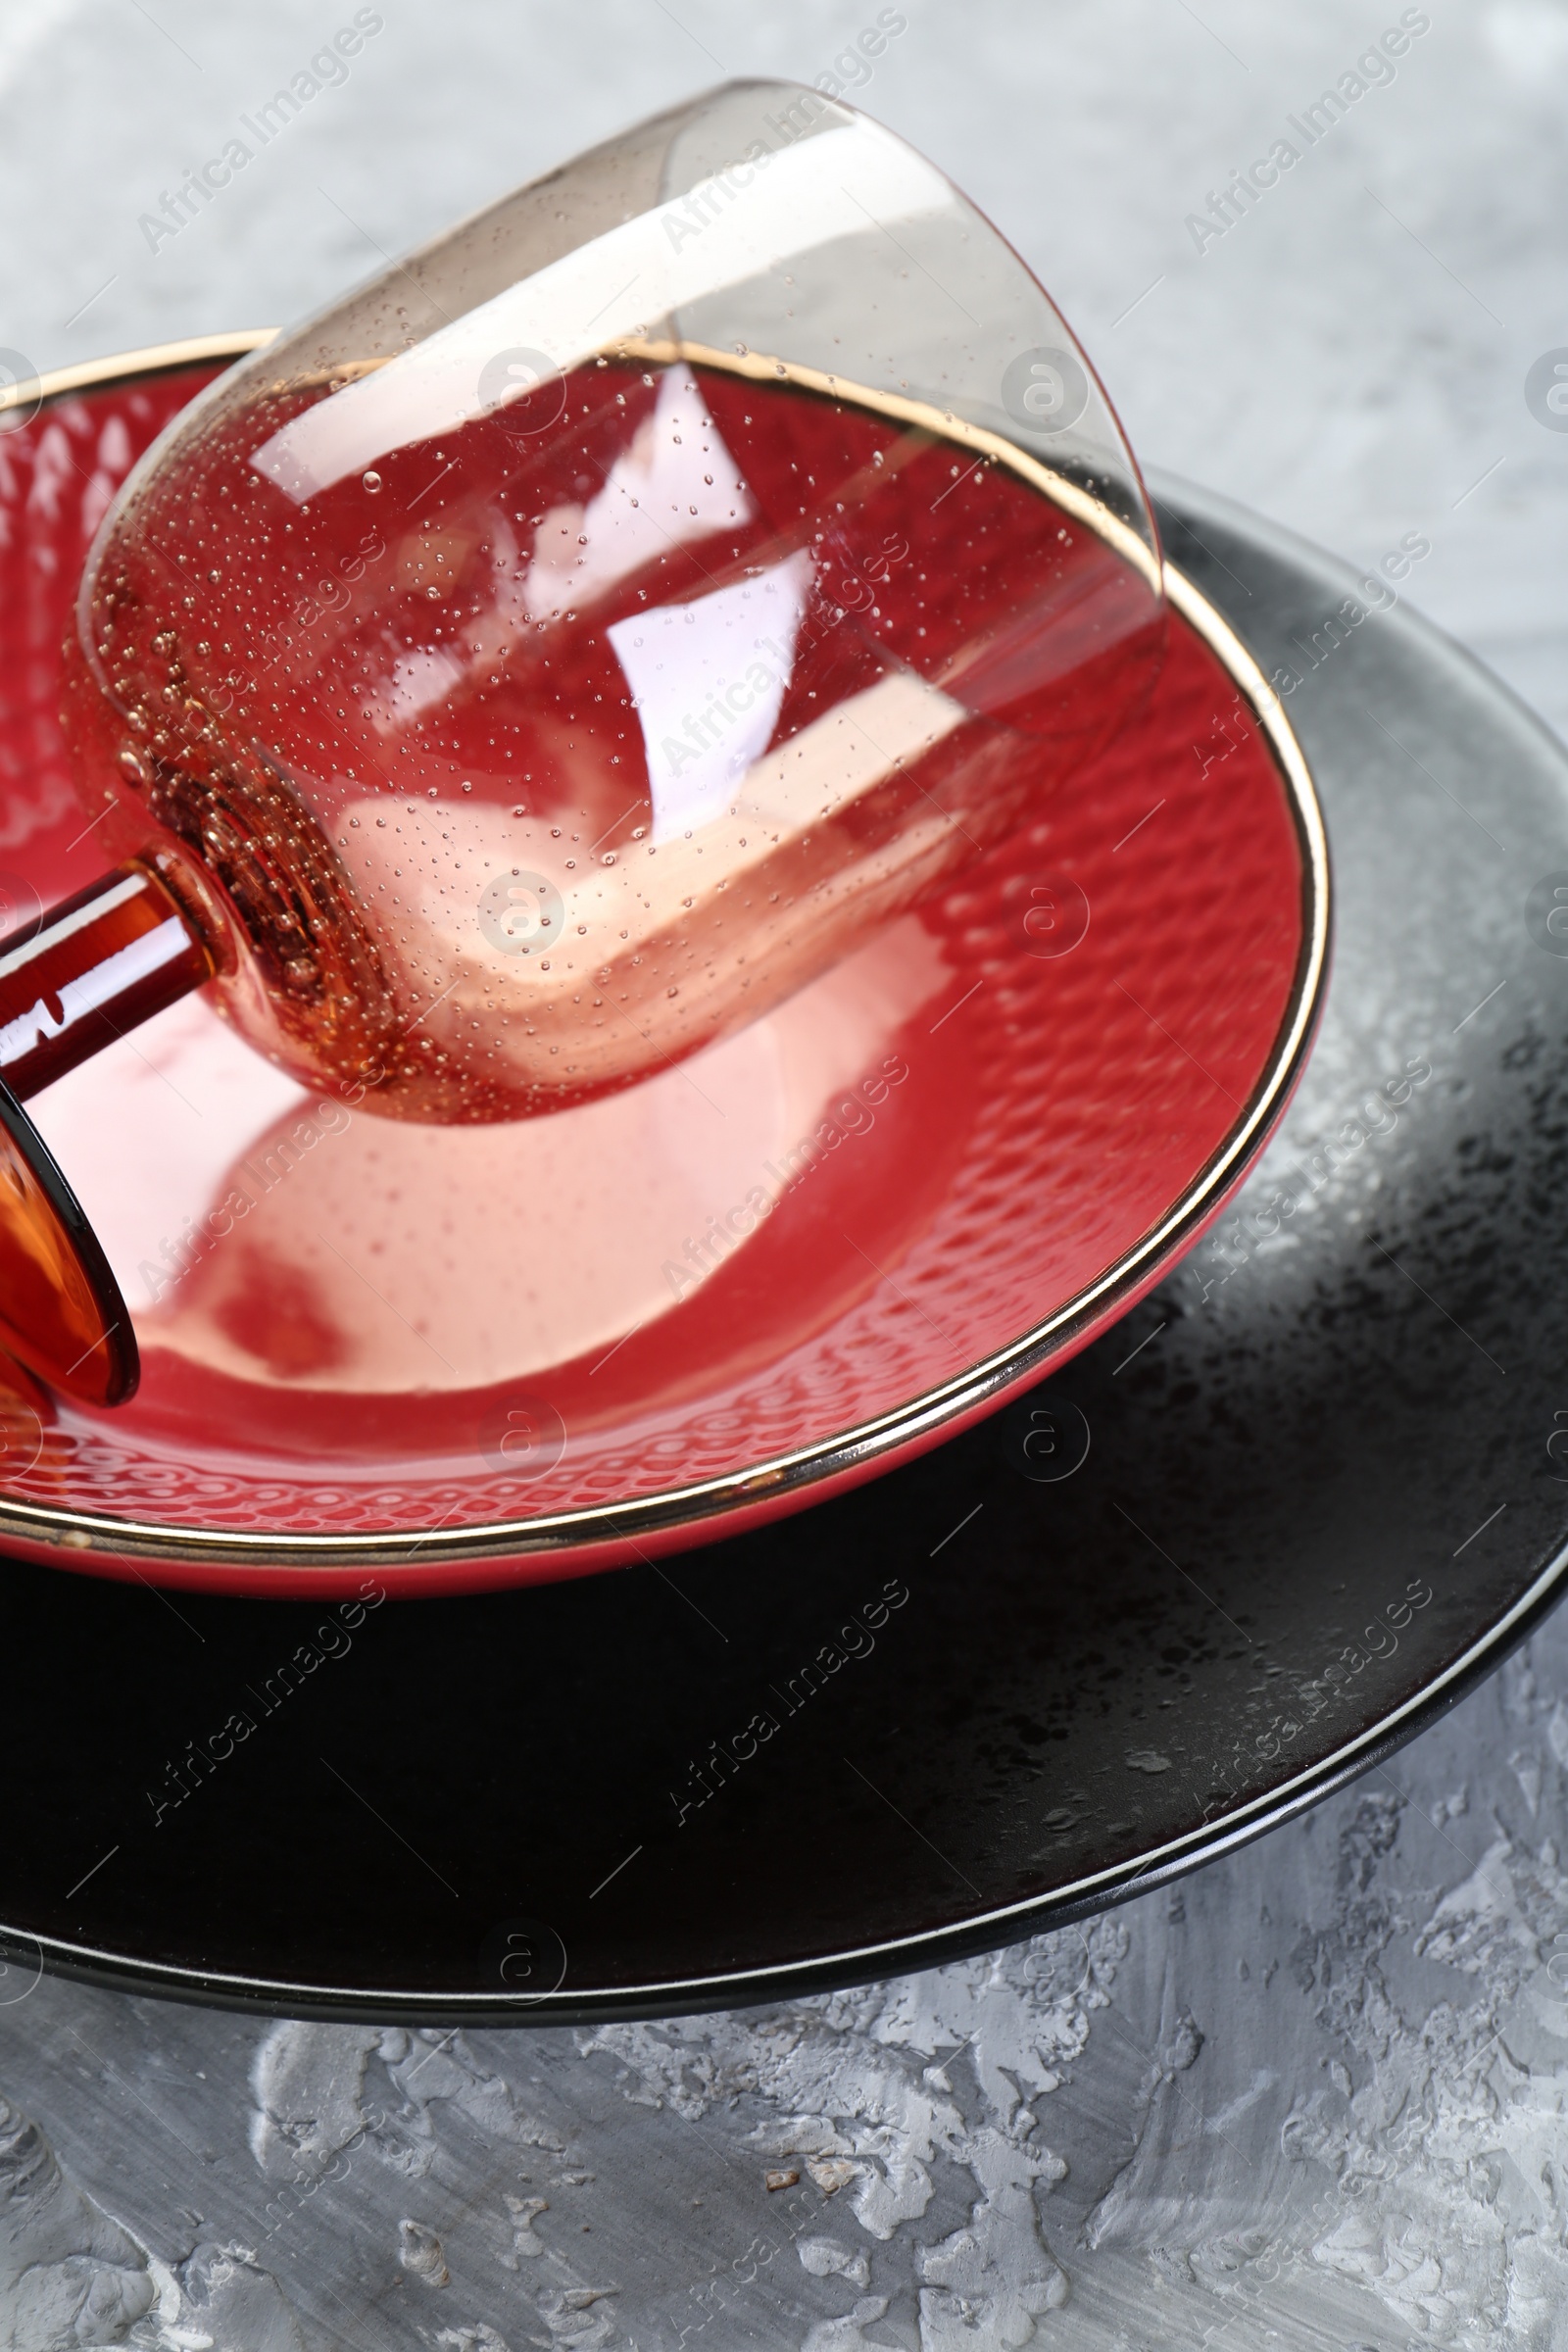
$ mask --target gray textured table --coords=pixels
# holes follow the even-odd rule
[[[6,1977],[0,2007],[0,2346],[242,2348],[765,2345],[1078,2346],[1568,2347],[1568,1881],[1563,1878],[1568,1627],[1560,1622],[1389,1770],[1197,1880],[1058,1939],[821,2003],[661,2026],[443,2038],[244,2021]],[[1188,220],[1399,17],[1329,1],[1291,16],[1239,0],[1062,0],[1047,11],[914,0],[860,96],[953,170],[1047,277],[1105,373],[1140,450],[1369,564],[1412,530],[1431,538],[1411,598],[1485,656],[1561,728],[1568,720],[1559,644],[1568,436],[1542,427],[1523,394],[1530,365],[1568,339],[1560,268],[1568,16],[1545,0],[1432,7],[1431,25],[1248,217],[1207,237]],[[573,11],[390,0],[359,59],[209,210],[153,248],[140,217],[314,55],[352,9],[0,0],[0,342],[42,366],[182,333],[287,317],[466,208],[720,72],[828,72],[871,8],[588,5]],[[47,1760],[13,1759],[11,1803]]]
[[[1252,2347],[1560,2346],[1568,2301],[1563,2165],[1568,2071],[1567,1628],[1561,1621],[1446,1723],[1345,1797],[1178,1888],[996,1957],[797,2006],[665,2024],[452,2036],[242,2020],[41,1983],[0,2015],[0,2341],[27,2348],[135,2342],[239,2352],[434,2345],[471,2352],[529,2346],[910,2347]]]

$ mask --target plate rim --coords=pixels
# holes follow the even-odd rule
[[[595,1567],[635,1548],[637,1537],[714,1541],[753,1512],[827,1494],[964,1424],[1042,1372],[1154,1282],[1215,1212],[1285,1108],[1304,1062],[1324,1001],[1331,930],[1331,878],[1326,835],[1311,769],[1278,694],[1230,623],[1177,565],[1161,556],[1169,604],[1209,648],[1250,709],[1275,763],[1301,856],[1302,935],[1290,994],[1264,1068],[1235,1122],[1182,1194],[1135,1245],[1045,1319],[939,1384],[878,1414],[804,1446],[725,1473],[641,1495],[456,1528],[273,1532],[176,1525],[33,1502],[0,1493],[0,1540],[65,1553],[71,1567],[84,1569],[120,1555],[190,1570],[232,1567],[295,1577],[303,1570],[413,1567],[424,1576],[445,1566],[580,1560]],[[44,406],[65,397],[220,360],[235,361],[267,345],[279,330],[257,328],[157,344],[50,371],[0,394],[0,408]]]
[[[39,1971],[122,1991],[255,2014],[375,2023],[449,2023],[466,2028],[587,2025],[759,2006],[874,1982],[1002,1948],[1030,1933],[1050,1933],[1115,1908],[1251,1843],[1370,1771],[1446,1713],[1523,1642],[1560,1600],[1568,1564],[1565,1544],[1510,1607],[1439,1675],[1356,1738],[1214,1824],[1202,1824],[1122,1862],[1085,1875],[1064,1887],[972,1915],[946,1929],[924,1930],[817,1955],[719,1974],[508,1999],[489,1990],[470,1992],[342,1985],[192,1967],[45,1936],[0,1922],[0,1954],[13,1961],[34,1946]]]

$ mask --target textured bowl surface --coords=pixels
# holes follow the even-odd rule
[[[0,1480],[0,1530],[22,1546],[66,1544],[75,1563],[261,1591],[351,1589],[372,1561],[416,1591],[564,1574],[792,1507],[957,1427],[1120,1314],[1217,1208],[1258,1149],[1299,1064],[1321,973],[1323,876],[1309,785],[1288,772],[1246,693],[1246,660],[1188,596],[1152,707],[1084,778],[961,881],[751,1028],[624,1094],[529,1123],[445,1130],[387,1121],[314,1098],[248,1049],[202,999],[181,1004],[36,1099],[35,1117],[103,1239],[133,1314],[145,1371],[135,1401],[115,1413],[17,1404]],[[55,717],[58,656],[85,545],[129,464],[215,370],[211,360],[62,391],[0,447],[0,884],[19,907],[90,880],[100,861],[64,763]]]

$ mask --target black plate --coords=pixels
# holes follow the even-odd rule
[[[1162,1288],[1086,1354],[996,1419],[845,1499],[669,1563],[510,1595],[352,1610],[161,1594],[14,1564],[3,1587],[12,1791],[0,1881],[16,1990],[39,1965],[127,1986],[301,2013],[565,2018],[709,2007],[890,1974],[1057,1925],[1207,1859],[1321,1795],[1417,1729],[1518,1640],[1557,1593],[1568,1502],[1568,912],[1550,929],[1556,878],[1568,909],[1568,763],[1546,733],[1472,662],[1402,611],[1370,612],[1339,565],[1185,487],[1164,511],[1171,551],[1277,676],[1319,780],[1338,883],[1336,965],[1321,1041],[1287,1124],[1233,1212]],[[1225,756],[1222,712],[1197,759]]]

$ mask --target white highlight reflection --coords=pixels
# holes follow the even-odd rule
[[[803,549],[760,575],[686,603],[629,615],[606,630],[632,691],[642,728],[654,816],[653,839],[657,846],[707,823],[734,800],[734,787],[768,747],[779,715],[813,569],[810,554]]]
[[[394,451],[454,429],[483,413],[479,374],[500,352],[521,346],[541,353],[564,371],[689,305],[771,271],[791,256],[839,238],[948,210],[953,191],[933,168],[873,122],[860,119],[756,162],[736,164],[709,184],[728,206],[695,226],[684,195],[620,224],[522,280],[297,416],[260,447],[249,462],[298,505]]]
[[[672,549],[752,521],[756,508],[732,453],[706,415],[706,402],[690,371],[673,368],[662,376],[653,415],[641,422],[628,447],[615,458],[601,491],[586,505],[564,504],[549,511],[536,528],[532,560],[522,585],[527,618],[546,621],[570,608],[580,609]]]

